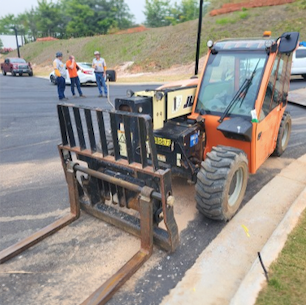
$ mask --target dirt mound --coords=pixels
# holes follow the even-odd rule
[[[59,40],[57,38],[51,37],[43,37],[41,38],[37,38],[36,41],[50,41]]]
[[[141,32],[146,31],[149,29],[142,25],[141,26],[127,29],[126,30],[122,30],[115,33],[116,34],[128,34]]]
[[[294,2],[296,0],[250,0],[246,2],[236,3],[229,3],[223,4],[221,8],[220,9],[212,10],[210,13],[211,16],[214,16],[222,14],[226,14],[232,12],[241,10],[244,8],[253,8],[267,6],[273,6],[286,4]]]

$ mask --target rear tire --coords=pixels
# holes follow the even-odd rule
[[[290,114],[288,112],[284,112],[279,129],[278,134],[276,145],[274,152],[272,154],[273,156],[277,156],[278,157],[282,155],[286,148],[287,148],[290,137],[292,125],[292,122]]]
[[[33,72],[31,72],[28,74],[31,78],[33,76]]]
[[[6,72],[2,69],[2,73],[5,77],[6,76]]]
[[[16,76],[16,73],[14,72],[12,72],[12,76]]]
[[[302,74],[302,76],[306,81],[306,74]]]
[[[218,147],[213,147],[211,152],[207,153],[206,159],[202,162],[200,170],[197,175],[197,182],[195,187],[196,193],[195,197],[197,209],[208,218],[227,221],[233,217],[237,211],[244,197],[247,185],[248,175],[248,160],[246,154],[241,150],[235,148],[223,146],[216,146]]]
[[[24,74],[20,73],[19,72],[19,76],[22,76]]]

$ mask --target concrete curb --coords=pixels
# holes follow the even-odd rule
[[[254,196],[228,224],[201,254],[195,263],[186,273],[184,277],[170,293],[163,300],[161,304],[171,304],[176,305],[189,303],[203,305],[236,305],[240,304],[247,305],[253,304],[264,280],[263,271],[258,263],[257,252],[261,252],[264,263],[267,267],[275,259],[285,243],[287,235],[296,224],[306,202],[306,154],[289,164]],[[250,237],[246,236],[245,228],[248,232]],[[251,293],[250,299],[246,296]]]
[[[261,256],[264,262],[265,267],[268,269],[272,263],[275,261],[285,245],[288,236],[297,224],[300,216],[306,208],[306,187],[304,190],[292,205],[279,225],[261,251]],[[266,281],[259,259],[256,259],[251,268],[243,280],[235,295],[231,300],[230,305],[250,305],[255,304],[258,295]]]

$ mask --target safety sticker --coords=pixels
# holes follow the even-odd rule
[[[197,143],[198,145],[198,134],[197,133],[192,135],[191,134],[190,141],[190,147],[192,147],[196,145]]]
[[[155,144],[157,145],[169,147],[171,146],[171,140],[169,139],[157,137],[155,137]]]

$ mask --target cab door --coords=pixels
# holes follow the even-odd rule
[[[256,154],[256,171],[263,163],[273,152],[275,148],[280,124],[284,111],[283,107],[286,105],[288,92],[289,89],[292,55],[282,54],[276,57],[270,76],[261,110],[260,111],[259,120],[256,131],[256,142],[255,146]]]

